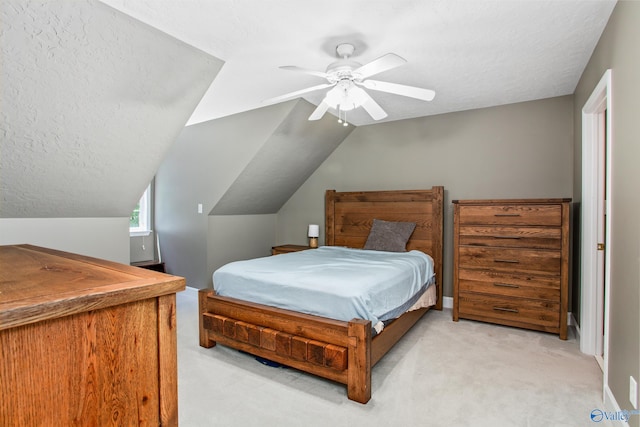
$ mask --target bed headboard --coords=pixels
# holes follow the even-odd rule
[[[435,186],[428,190],[370,191],[348,192],[339,192],[327,189],[325,199],[325,245],[344,246],[355,248],[363,248],[374,220],[416,222],[416,227],[407,244],[407,250],[417,249],[428,254],[433,258],[438,290],[438,304],[435,308],[442,309],[443,233],[444,187]]]

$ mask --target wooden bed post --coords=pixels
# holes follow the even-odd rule
[[[327,190],[325,194],[325,246],[332,246],[336,243],[334,239],[335,233],[335,200],[336,190]]]
[[[444,286],[443,275],[443,235],[444,231],[442,226],[443,222],[444,200],[444,186],[432,186],[433,196],[433,203],[432,218],[434,227],[433,232],[433,242],[434,242],[431,255],[434,259],[434,269],[436,276],[438,296],[437,297],[437,302],[434,308],[441,311],[443,307],[443,290]],[[437,223],[439,226],[435,227]]]
[[[198,293],[199,311],[199,342],[200,346],[207,348],[215,347],[216,342],[209,339],[208,336],[208,331],[204,327],[204,318],[203,314],[208,312],[206,307],[207,303],[207,296],[215,292],[211,289],[206,288],[204,289],[200,289]]]
[[[348,398],[363,404],[368,402],[371,397],[371,325],[371,321],[360,319],[353,319],[348,324],[348,334],[349,338],[348,355],[348,377],[347,390]]]

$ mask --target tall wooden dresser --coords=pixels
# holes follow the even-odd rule
[[[186,288],[183,278],[107,261],[28,245],[0,246],[0,426],[174,426],[178,425],[177,400],[177,375],[176,292]]]
[[[454,200],[453,321],[463,318],[556,333],[563,339],[567,339],[570,199],[514,199],[510,200]]]

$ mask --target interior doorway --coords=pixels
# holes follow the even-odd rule
[[[604,353],[606,305],[605,282],[606,273],[607,269],[605,260],[608,249],[605,243],[606,237],[606,223],[607,211],[606,207],[607,199],[607,130],[608,126],[607,117],[607,109],[603,111],[595,114],[598,121],[597,145],[598,149],[597,184],[597,210],[596,214],[597,230],[597,248],[596,257],[597,261],[596,280],[596,305],[595,358],[604,373]]]
[[[611,70],[607,70],[582,109],[582,168],[581,281],[580,331],[580,348],[582,352],[594,355],[602,369],[606,385],[607,381],[609,300],[610,268],[610,250],[611,200],[611,121],[612,117],[611,98]]]

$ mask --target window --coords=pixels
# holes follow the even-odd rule
[[[145,236],[150,234],[151,230],[151,183],[146,189],[137,205],[134,209],[130,217],[130,236]]]

